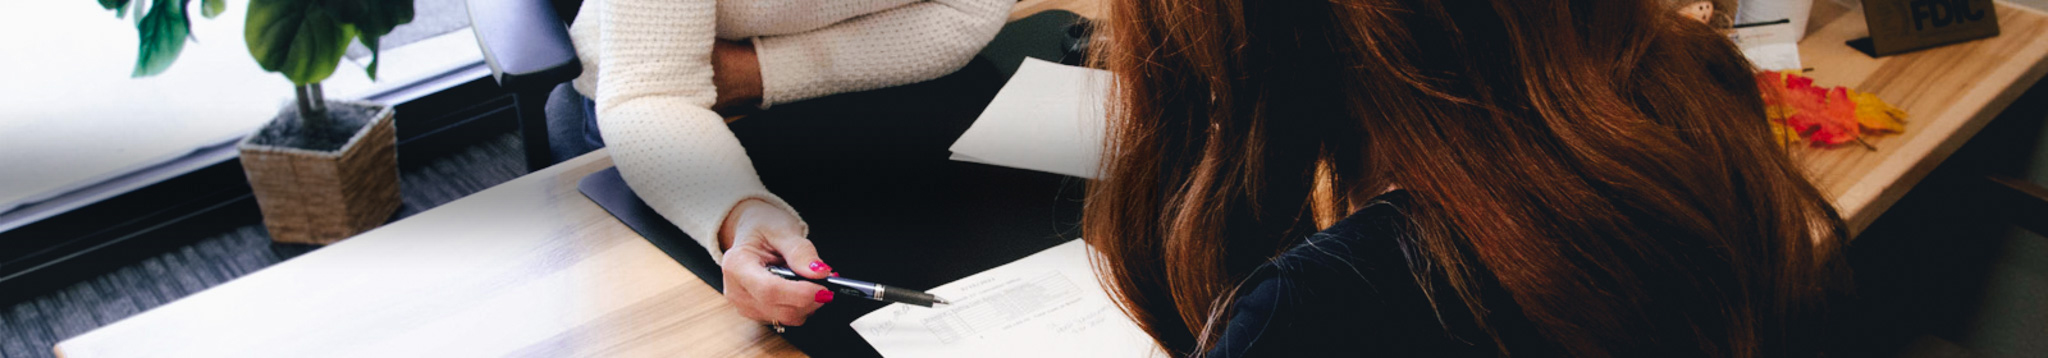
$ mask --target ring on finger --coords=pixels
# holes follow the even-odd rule
[[[786,332],[786,327],[778,321],[771,321],[770,325],[776,333],[780,334]]]

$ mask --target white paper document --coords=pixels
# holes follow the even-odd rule
[[[1803,69],[1797,44],[1800,38],[1800,28],[1791,22],[1782,20],[1772,23],[1753,25],[1741,25],[1728,34],[1730,38],[1740,49],[1743,53],[1758,69],[1773,71],[1797,71]]]
[[[950,148],[953,160],[966,161],[1088,178],[1095,177],[1102,150],[1106,116],[1105,104],[1108,94],[1111,77],[1107,71],[1064,65],[1027,57],[1024,63],[973,124]]]
[[[1074,240],[1028,257],[927,291],[956,303],[930,308],[895,303],[855,320],[850,326],[884,356],[895,358],[922,357],[1161,357],[1165,355],[1137,325],[1122,314],[1096,280],[1088,260],[1095,253],[1081,240]]]

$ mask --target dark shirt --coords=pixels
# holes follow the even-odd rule
[[[1405,192],[1396,191],[1373,199],[1371,204],[1293,247],[1257,269],[1237,290],[1231,319],[1207,355],[1214,357],[1267,356],[1484,357],[1500,356],[1498,346],[1476,323],[1463,303],[1438,274],[1433,274],[1402,210],[1408,200]],[[1510,299],[1491,282],[1481,282],[1480,296],[1489,312],[1488,322],[1516,357],[1553,355]],[[1427,273],[1439,301],[1433,306],[1415,273]]]

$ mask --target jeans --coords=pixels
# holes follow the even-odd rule
[[[560,162],[605,146],[596,121],[595,103],[577,92],[570,84],[565,83],[556,87],[549,96],[545,110],[547,117],[549,146],[554,162]]]

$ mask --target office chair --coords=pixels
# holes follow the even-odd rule
[[[549,144],[545,106],[553,89],[579,76],[582,71],[567,30],[567,24],[575,15],[582,0],[467,0],[467,7],[473,31],[494,79],[514,96],[524,150],[529,171],[536,171],[555,163]]]

